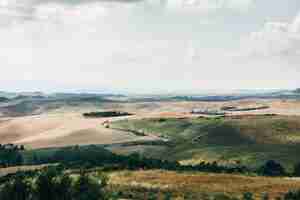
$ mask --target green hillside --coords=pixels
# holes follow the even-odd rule
[[[179,160],[186,163],[197,163],[203,161],[217,161],[226,164],[233,164],[240,163],[246,165],[255,167],[271,159],[276,160],[289,167],[300,160],[299,154],[300,150],[300,117],[263,115],[260,116],[243,116],[216,118],[176,119],[153,119],[127,120],[114,122],[112,127],[129,130],[143,132],[147,134],[154,134],[169,139],[169,145],[164,148],[151,148],[151,151],[145,151],[149,155],[164,159]]]

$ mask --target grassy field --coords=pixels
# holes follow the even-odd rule
[[[112,127],[129,130],[139,131],[148,134],[160,136],[169,139],[171,146],[152,150],[149,155],[158,157],[164,159],[178,160],[184,163],[197,163],[203,161],[217,161],[224,164],[231,164],[240,163],[249,166],[256,167],[269,159],[273,159],[282,162],[286,167],[291,168],[295,163],[300,161],[298,154],[300,151],[300,117],[288,116],[259,115],[253,116],[236,116],[216,118],[203,118],[163,119],[151,119],[129,120],[118,121],[113,123]]]
[[[127,171],[115,172],[110,175],[110,184],[115,188],[119,188],[120,191],[124,190],[133,191],[133,195],[137,195],[139,193],[145,193],[145,191],[152,191],[169,192],[173,194],[174,199],[208,199],[207,196],[222,194],[225,194],[232,197],[241,197],[244,192],[253,192],[255,199],[261,199],[262,195],[268,193],[271,199],[280,196],[290,190],[295,190],[300,188],[300,180],[283,178],[250,177],[246,176],[222,174],[194,173],[182,173],[167,171],[153,170],[155,171]]]

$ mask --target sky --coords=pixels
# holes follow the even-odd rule
[[[13,91],[42,91],[46,92],[79,91],[124,91],[137,93],[158,92],[195,92],[207,90],[268,89],[300,88],[300,0],[294,0],[105,0],[0,0],[0,90]]]

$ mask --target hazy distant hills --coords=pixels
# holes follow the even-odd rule
[[[56,109],[61,109],[71,107],[76,107],[76,108],[93,106],[91,107],[98,107],[103,103],[108,103],[117,102],[123,97],[122,95],[106,94],[94,94],[82,93],[78,94],[74,93],[61,93],[47,94],[40,92],[23,92],[19,93],[1,92],[0,95],[0,116],[13,117],[31,115],[39,114]]]
[[[9,101],[9,99],[5,97],[0,97],[0,102],[5,102]]]
[[[199,92],[199,94],[194,93],[192,94],[167,94],[133,95],[129,95],[109,93],[54,93],[48,94],[41,92],[10,92],[0,91],[0,103],[7,102],[17,102],[25,100],[30,101],[41,101],[45,102],[50,101],[66,100],[75,101],[85,101],[89,102],[94,101],[107,101],[105,102],[114,101],[127,101],[136,102],[145,101],[149,102],[156,101],[217,101],[231,101],[252,98],[268,99],[281,98],[292,99],[296,99],[300,98],[300,89],[293,90],[239,90],[231,92]]]
[[[255,98],[260,99],[274,99],[278,98],[283,99],[300,99],[300,89],[295,89],[297,90],[286,90],[274,91],[250,92],[252,91],[240,93],[224,94],[219,94],[199,95],[186,95],[182,96],[178,95],[177,96],[173,96],[172,99],[176,100],[187,101],[232,101],[246,99],[251,99]]]

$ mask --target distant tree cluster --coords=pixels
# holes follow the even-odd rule
[[[300,161],[299,163],[295,165],[294,170],[293,176],[298,177],[300,177]]]
[[[103,200],[108,199],[109,195],[104,189],[107,183],[107,178],[102,175],[98,175],[97,179],[94,179],[89,175],[82,170],[78,178],[74,178],[55,169],[57,168],[49,168],[40,172],[34,177],[34,181],[23,174],[20,174],[4,184],[0,190],[0,199],[3,200]]]
[[[23,164],[23,157],[21,153],[20,152],[24,150],[25,150],[24,146],[19,146],[12,144],[0,144],[0,167],[4,167],[20,165]]]
[[[9,101],[9,99],[5,97],[0,97],[0,102],[5,102]]]
[[[296,93],[300,93],[300,88],[298,88],[293,91]]]
[[[293,171],[290,173],[289,174],[286,170],[280,163],[273,160],[269,160],[262,166],[257,170],[257,174],[265,176],[287,176],[300,177],[300,162],[295,165]]]
[[[24,145],[17,145],[9,143],[10,144],[0,144],[0,150],[10,150],[8,149],[12,150],[19,151],[24,151],[25,149]]]
[[[243,111],[247,111],[260,110],[267,109],[270,107],[268,106],[261,106],[253,107],[243,108],[239,108],[232,106],[225,106],[220,109],[222,110],[227,111],[238,112]]]
[[[300,198],[300,190],[296,191],[289,191],[289,192],[285,194],[283,199],[286,200],[299,200]]]
[[[84,117],[88,117],[92,118],[92,117],[96,118],[105,117],[113,117],[126,116],[133,115],[131,114],[126,112],[114,111],[106,111],[102,112],[96,112],[84,113],[83,115]]]
[[[258,169],[258,173],[265,176],[283,176],[287,175],[287,173],[283,166],[279,163],[273,160],[268,160],[263,166]]]

